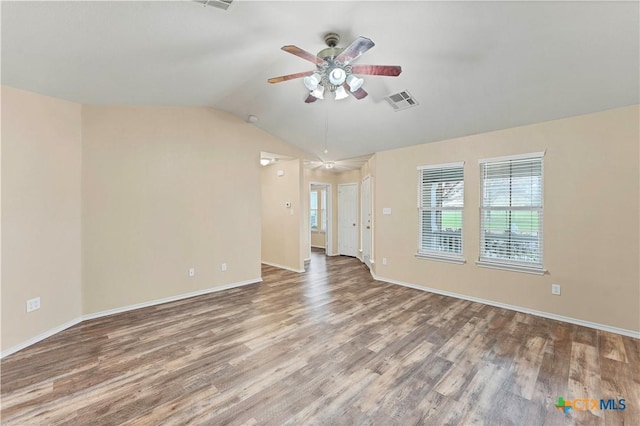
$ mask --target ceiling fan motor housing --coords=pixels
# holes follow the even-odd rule
[[[331,32],[326,34],[325,33],[324,40],[328,47],[333,47],[337,46],[337,45],[340,40],[340,36],[336,33]]]
[[[340,48],[336,47],[340,40],[340,36],[336,33],[328,33],[324,36],[324,40],[328,47],[318,52],[317,57],[327,60],[331,58],[334,58],[340,54],[345,48]]]

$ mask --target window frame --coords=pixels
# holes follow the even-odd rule
[[[417,195],[418,229],[418,242],[415,257],[421,259],[440,261],[458,264],[462,264],[466,263],[464,256],[464,223],[465,201],[465,177],[464,162],[455,162],[451,163],[447,163],[419,166],[417,168]],[[423,250],[423,211],[459,211],[461,220],[460,231],[460,253],[449,253],[441,251]],[[462,181],[463,185],[462,194],[462,198],[463,202],[461,207],[448,207],[443,209],[442,207],[428,208],[424,208],[422,204],[423,194],[423,172],[427,170],[452,169],[459,169],[462,171]]]
[[[544,158],[546,151],[531,153],[482,159],[478,161],[479,167],[479,187],[480,191],[479,198],[479,246],[478,259],[475,264],[482,267],[534,274],[541,275],[546,273],[544,266],[544,184],[545,177],[544,162]],[[491,258],[483,256],[485,243],[485,230],[483,224],[483,219],[485,211],[507,211],[512,212],[517,211],[538,212],[538,246],[540,262],[538,263],[506,259]],[[485,207],[484,202],[484,191],[485,187],[484,168],[486,164],[495,164],[523,160],[540,160],[540,207],[528,206],[515,206]],[[512,172],[509,177],[512,178]]]

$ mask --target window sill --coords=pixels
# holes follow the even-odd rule
[[[516,272],[526,273],[538,275],[544,275],[547,271],[542,267],[519,265],[509,264],[505,263],[495,262],[483,260],[478,260],[480,261],[476,261],[476,265],[482,267],[509,271]]]
[[[460,256],[452,256],[433,254],[415,253],[415,257],[419,259],[438,261],[457,264],[465,264],[466,260]]]

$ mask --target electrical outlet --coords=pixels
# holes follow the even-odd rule
[[[558,284],[552,284],[551,287],[551,293],[554,295],[561,295],[561,286]]]
[[[189,268],[188,272],[188,276],[190,277],[194,277],[195,275],[195,268]]]
[[[27,312],[31,312],[40,308],[40,297],[35,297],[37,298],[30,299],[26,301],[26,310]]]
[[[382,263],[383,265],[387,265],[387,258],[385,257],[386,258],[382,258]]]
[[[227,265],[226,263],[222,263],[221,266],[221,270],[223,271],[227,271]]]

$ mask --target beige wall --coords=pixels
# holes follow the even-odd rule
[[[326,235],[325,232],[316,231],[312,231],[311,234],[311,245],[312,247],[325,248],[325,239]]]
[[[303,246],[303,222],[304,204],[302,194],[302,171],[301,160],[280,161],[274,164],[263,167],[261,172],[262,194],[262,261],[268,263],[281,266],[298,271],[304,270],[304,261],[307,250]],[[286,202],[292,203],[290,209],[285,206]],[[282,171],[284,175],[278,177],[278,171]]]
[[[2,87],[2,220],[2,274],[1,278],[2,308],[2,346],[3,351],[77,318],[81,315],[81,114],[81,105],[7,87]],[[26,299],[41,297],[41,309],[26,314]]]
[[[260,278],[261,238],[260,207],[260,151],[279,152],[289,155],[300,155],[298,151],[230,114],[208,108],[146,107],[105,107],[85,106],[83,111],[83,305],[85,314]],[[190,266],[196,269],[195,277],[187,277]],[[221,271],[221,263],[227,263],[228,271]]]
[[[610,111],[378,153],[375,160],[375,218],[376,275],[385,278],[593,322],[636,331],[640,331],[639,220],[639,107],[635,106]],[[544,160],[544,265],[549,273],[543,276],[482,268],[475,265],[479,249],[479,158],[547,151]],[[417,247],[416,166],[465,161],[464,253],[467,263],[463,265],[416,259],[414,255]],[[562,285],[562,296],[552,296],[550,292],[551,282]],[[382,207],[392,207],[393,215],[381,215]],[[388,265],[382,265],[382,257],[387,257]]]
[[[88,314],[260,278],[261,240],[260,204],[261,196],[259,155],[262,150],[304,159],[306,154],[227,113],[207,108],[107,107],[83,106],[3,86],[2,91],[2,292],[2,351],[14,347]],[[29,314],[25,312],[26,299],[41,296],[42,308]],[[196,276],[190,279],[187,272],[190,267],[196,268]],[[227,262],[228,270],[222,273],[220,265]]]

